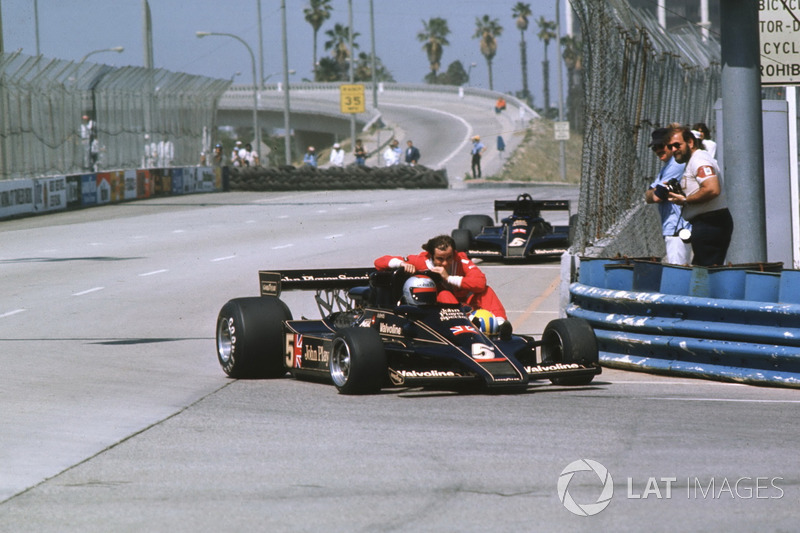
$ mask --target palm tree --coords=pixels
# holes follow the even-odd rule
[[[343,68],[348,68],[347,64],[351,55],[349,48],[350,35],[350,31],[349,27],[339,23],[336,23],[333,29],[324,32],[330,39],[324,43],[325,50],[331,50],[332,56],[339,65]],[[354,40],[361,34],[354,32],[353,37]],[[358,49],[359,47],[357,43],[353,42],[353,48]]]
[[[544,104],[545,116],[549,116],[550,103],[548,47],[550,41],[558,37],[555,31],[557,26],[555,21],[547,21],[542,15],[537,22],[540,31],[537,36],[544,44],[544,59],[543,64]]]
[[[485,15],[481,18],[476,18],[476,30],[473,38],[480,39],[480,50],[486,59],[487,63],[489,78],[489,89],[493,90],[492,60],[496,54],[497,48],[497,42],[496,38],[502,34],[503,29],[500,25],[498,19],[491,19],[489,15]]]
[[[583,131],[583,114],[582,109],[583,105],[582,58],[582,42],[579,37],[569,36],[564,36],[559,40],[563,48],[562,56],[567,68],[567,97],[568,119],[572,127],[578,131]]]
[[[520,55],[523,87],[521,96],[526,102],[530,103],[530,94],[528,86],[527,61],[527,47],[525,39],[525,31],[528,29],[529,23],[528,17],[532,15],[530,4],[519,2],[512,8],[512,17],[516,19],[516,26],[520,31],[521,36],[520,47]]]
[[[317,40],[318,32],[325,20],[329,19],[331,15],[332,7],[329,0],[310,0],[310,5],[304,9],[305,19],[312,27],[313,31],[313,71],[316,76],[317,62]]]
[[[424,43],[422,48],[426,52],[434,80],[441,65],[441,59],[443,52],[443,47],[450,44],[446,37],[450,32],[446,19],[435,17],[423,22],[424,30],[417,34],[417,39]]]

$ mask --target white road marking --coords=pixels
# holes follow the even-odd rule
[[[26,309],[16,309],[11,311],[10,311],[3,314],[0,314],[0,318],[3,318],[15,315],[26,311]]]
[[[380,226],[376,226],[372,227],[373,230],[384,229],[389,227],[389,225],[378,225]]]
[[[287,244],[278,246],[271,247],[272,250],[276,250],[289,248],[295,245],[291,244]]]
[[[159,269],[161,270],[157,270],[140,274],[138,275],[141,277],[145,277],[162,273],[168,272],[168,269]]]
[[[211,262],[217,262],[224,261],[228,260],[233,259],[237,256],[234,255],[230,255],[230,256],[219,257],[211,260]]]
[[[175,230],[174,229],[172,233],[178,234],[181,233],[185,233],[185,230],[179,229]]]
[[[73,296],[81,296],[95,292],[99,291],[104,290],[105,287],[95,287],[90,289],[76,293],[73,294]]]
[[[344,236],[344,234],[336,234],[332,235],[325,237],[326,240],[329,240],[337,238]]]
[[[429,113],[437,113],[445,115],[460,122],[465,126],[467,133],[463,141],[455,150],[436,165],[433,166],[436,168],[443,168],[451,159],[464,153],[466,148],[469,144],[473,135],[473,128],[465,119],[452,113],[433,108],[415,105],[393,104],[384,104],[384,106],[411,108],[423,110]]]
[[[644,399],[660,401],[686,401],[719,402],[744,403],[789,403],[791,404],[800,403],[800,400],[777,400],[755,399],[737,399],[715,398],[681,398],[659,397],[648,397]]]

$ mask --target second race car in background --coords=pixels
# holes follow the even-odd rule
[[[552,225],[541,216],[541,211],[570,211],[570,202],[566,200],[533,200],[529,193],[519,195],[515,200],[495,200],[495,217],[484,215],[467,215],[460,218],[458,229],[452,230],[452,236],[459,251],[463,251],[473,258],[526,259],[554,256],[563,253],[571,244],[571,229],[577,215],[570,217],[568,225]],[[498,214],[502,211],[511,211],[511,216],[500,219],[497,226]]]

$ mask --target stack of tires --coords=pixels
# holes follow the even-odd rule
[[[297,168],[292,166],[269,168],[242,168],[234,167],[230,169],[229,190],[238,191],[327,190],[380,189],[415,189],[448,188],[448,183],[446,170],[432,170],[423,166],[364,167],[352,165],[344,168],[335,167],[323,169],[305,166]]]

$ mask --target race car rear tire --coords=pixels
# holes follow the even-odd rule
[[[475,237],[481,233],[483,228],[487,226],[494,226],[494,220],[489,215],[466,215],[460,218],[458,229],[467,230],[471,233],[471,237]]]
[[[588,322],[580,318],[572,317],[553,320],[547,324],[542,336],[541,354],[543,363],[576,363],[586,366],[599,364],[599,359],[597,341],[593,330]],[[570,377],[552,378],[551,383],[558,385],[586,385],[593,380],[594,374]]]
[[[283,321],[293,318],[289,309],[278,297],[264,296],[232,299],[223,306],[218,315],[216,333],[217,356],[222,369],[229,377],[245,379],[283,377],[286,373],[284,362],[285,341]]]
[[[339,331],[334,338],[330,358],[330,373],[332,381],[341,394],[371,394],[379,392],[381,388],[386,381],[388,373],[388,365],[383,344],[379,334],[375,330],[366,328],[346,328]]]
[[[464,229],[454,229],[451,235],[455,243],[456,251],[468,252],[471,244],[472,236],[471,231]]]

